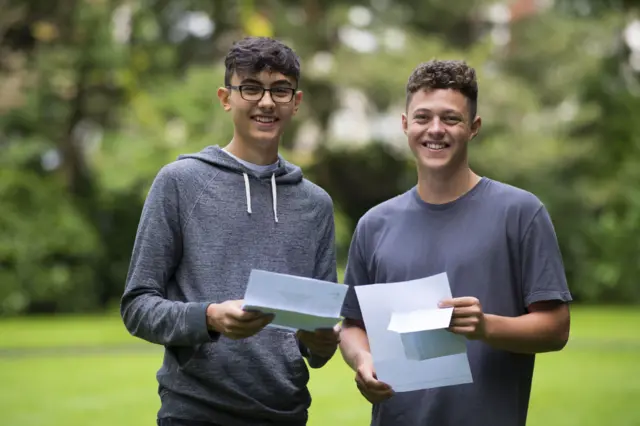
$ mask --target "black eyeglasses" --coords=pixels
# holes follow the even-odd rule
[[[227,86],[228,88],[239,91],[242,98],[247,101],[256,102],[261,100],[266,92],[269,91],[272,99],[275,103],[290,103],[294,96],[296,89],[287,87],[276,87],[268,89],[257,85],[241,85],[239,86]]]

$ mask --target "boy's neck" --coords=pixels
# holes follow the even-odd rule
[[[432,204],[445,204],[456,200],[469,191],[480,181],[480,177],[472,171],[467,165],[448,173],[444,170],[438,172],[418,170],[418,181],[417,190],[421,199],[427,203]]]
[[[256,165],[268,165],[273,164],[278,161],[278,142],[270,143],[251,144],[243,142],[237,135],[232,140],[224,149],[235,156],[243,160]]]

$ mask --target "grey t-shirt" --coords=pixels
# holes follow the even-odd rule
[[[526,191],[484,177],[472,190],[453,202],[441,205],[426,204],[414,188],[373,208],[359,220],[351,245],[344,283],[351,285],[342,312],[346,318],[363,319],[353,286],[411,280],[444,272],[448,274],[453,297],[473,296],[479,299],[485,313],[513,317],[526,314],[528,305],[538,301],[557,300],[568,302],[571,298],[565,276],[561,255],[552,223],[547,211],[538,198]],[[373,407],[371,424],[377,426],[525,426],[534,366],[534,355],[518,354],[494,349],[484,342],[468,340],[466,345],[474,383],[419,391],[398,393],[388,400]]]
[[[243,165],[250,170],[254,172],[259,176],[265,176],[270,174],[274,172],[278,169],[279,165],[279,160],[274,163],[266,165],[260,165],[249,162],[238,157],[223,148],[221,151],[222,152],[234,159]]]

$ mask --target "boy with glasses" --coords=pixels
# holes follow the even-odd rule
[[[307,387],[309,376],[303,357],[307,357],[311,368],[321,368],[334,354],[338,341],[338,330],[293,333],[265,326],[273,319],[267,315],[242,310],[242,301],[250,271],[259,269],[337,282],[332,199],[324,190],[304,178],[300,168],[288,162],[278,154],[279,140],[285,128],[300,106],[303,94],[297,90],[300,77],[299,59],[289,47],[271,38],[246,38],[235,44],[226,57],[225,85],[216,92],[223,108],[230,113],[234,124],[234,139],[223,149],[213,145],[195,154],[184,155],[162,169],[154,181],[144,207],[135,243],[121,309],[126,328],[135,336],[165,346],[164,362],[157,375],[161,405],[158,415],[159,426],[180,426],[305,425],[311,399]]]

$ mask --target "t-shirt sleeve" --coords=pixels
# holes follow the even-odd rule
[[[522,253],[522,283],[525,308],[533,303],[543,301],[552,301],[571,302],[572,298],[567,282],[562,258],[555,231],[549,214],[544,206],[540,206],[526,229],[521,243]]]
[[[345,274],[344,283],[349,286],[346,295],[342,310],[342,316],[349,319],[362,320],[362,315],[355,290],[355,285],[370,284],[369,275],[367,271],[366,262],[362,252],[362,234],[363,232],[361,227],[357,227],[353,235],[349,251]]]

